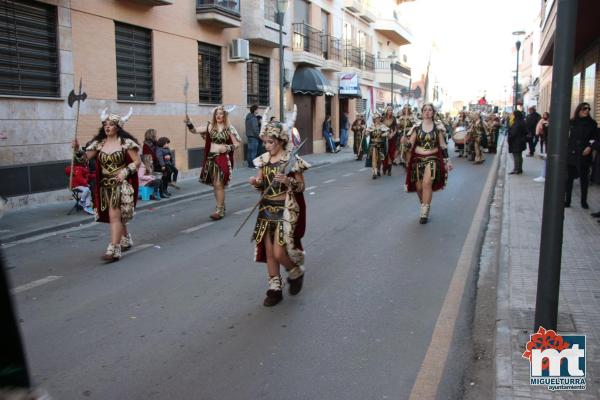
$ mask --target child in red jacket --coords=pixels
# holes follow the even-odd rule
[[[94,212],[91,206],[91,193],[88,180],[89,174],[88,168],[82,160],[76,157],[73,166],[73,173],[71,185],[71,189],[80,191],[79,203],[87,214],[94,215]],[[70,177],[72,167],[68,166],[65,169],[65,173]]]

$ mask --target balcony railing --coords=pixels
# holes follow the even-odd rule
[[[240,13],[240,0],[197,0],[196,5],[197,12],[210,11],[219,11],[228,14],[232,14],[239,17]]]
[[[322,39],[321,41],[322,32],[304,23],[293,23],[293,51],[303,51],[312,53],[321,57],[323,52],[322,45]]]
[[[347,67],[352,67],[366,71],[370,72],[374,72],[375,68],[375,58],[373,54],[366,51],[358,47],[350,45],[346,45],[344,51],[345,55],[344,60],[344,65]]]
[[[330,35],[322,35],[322,50],[323,58],[327,60],[334,61],[341,61],[341,40]]]
[[[394,61],[394,69],[395,71],[403,73],[410,76],[411,75],[411,71],[410,67],[408,67],[396,61],[395,63]],[[377,60],[376,63],[376,69],[379,70],[389,71],[391,62],[390,60]]]

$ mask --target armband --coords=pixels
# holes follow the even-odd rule
[[[136,172],[137,168],[134,162],[131,162],[126,168],[128,172],[128,175],[134,174]]]
[[[188,123],[187,126],[187,127],[190,131],[194,131],[195,129],[194,130],[194,125],[192,123]]]
[[[303,183],[296,180],[295,178],[291,177],[290,178],[290,186],[293,191],[299,193],[304,191],[304,185]]]
[[[442,154],[444,158],[444,159],[448,159],[449,157],[447,148],[443,148],[442,150]]]
[[[407,150],[410,150],[412,148],[412,144],[409,140],[405,145]]]

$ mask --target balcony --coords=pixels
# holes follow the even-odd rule
[[[413,41],[412,35],[407,28],[402,25],[399,19],[395,18],[390,19],[382,18],[378,18],[374,24],[374,29],[382,34],[392,41],[395,44],[400,46],[404,45],[409,44]]]
[[[392,88],[392,79],[393,81],[393,90],[398,92],[403,89],[407,89],[411,80],[411,68],[398,62],[393,62],[385,59],[383,60],[377,60],[376,63],[375,73],[377,81],[379,82],[381,87],[388,89]],[[393,67],[393,77],[392,74],[392,65]]]
[[[241,5],[242,18],[241,23],[241,34],[243,38],[254,44],[271,48],[277,48],[279,45],[279,24],[277,23],[276,0],[257,0],[255,1],[243,1]],[[283,28],[283,40],[284,46],[289,45],[289,41],[285,22]]]
[[[196,12],[197,20],[203,23],[223,28],[241,27],[240,8],[240,0],[197,0],[196,5]]]
[[[343,7],[352,12],[356,13],[360,13],[362,10],[362,1],[360,0],[344,0],[343,5]]]
[[[322,32],[304,23],[292,23],[293,35],[292,41],[293,57],[293,63],[303,63],[314,66],[319,67],[323,66],[323,55]]]
[[[358,69],[358,70],[362,71],[361,77],[370,80],[374,80],[375,64],[375,59],[374,55],[358,47],[347,45],[344,48],[344,66],[348,68]]]
[[[359,10],[360,17],[364,20],[369,23],[371,23],[375,22],[377,18],[375,9],[373,6],[373,1],[371,0],[362,0],[362,8],[360,12]]]
[[[342,70],[341,55],[341,40],[330,35],[322,35],[322,54],[324,61],[321,69],[327,71],[336,71],[338,72]]]

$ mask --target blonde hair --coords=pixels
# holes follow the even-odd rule
[[[218,108],[217,106],[213,112],[212,121],[212,127],[216,127],[217,126],[216,115],[218,111],[222,111],[223,115],[223,123],[225,127],[229,127],[228,113],[223,106],[219,106]]]
[[[156,140],[157,133],[155,129],[147,129],[144,135],[144,140]]]
[[[142,163],[143,163],[146,170],[145,173],[145,175],[151,175],[153,172],[153,163],[152,156],[149,154],[144,154],[146,155],[142,155]]]

